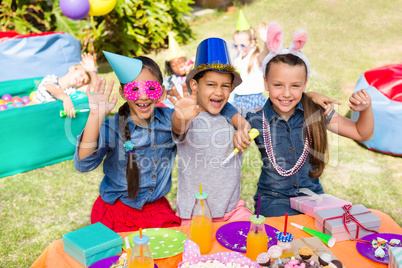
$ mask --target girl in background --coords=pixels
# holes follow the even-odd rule
[[[261,52],[257,40],[257,34],[265,43],[266,37],[266,25],[262,23],[258,25],[257,32],[249,25],[241,9],[239,15],[235,33],[233,34],[234,46],[238,54],[234,61],[234,65],[239,70],[243,83],[237,86],[231,94],[234,101],[229,100],[235,107],[247,109],[253,109],[263,107],[266,101],[266,97],[262,94],[264,91],[264,83],[261,65],[264,58],[269,52],[266,44]]]
[[[182,97],[183,95],[183,91],[182,84],[185,83],[187,75],[191,69],[193,64],[193,59],[187,60],[184,51],[180,47],[174,37],[172,32],[168,32],[169,40],[169,47],[168,56],[165,62],[165,73],[167,77],[163,80],[163,85],[164,85],[168,95],[173,97],[174,95],[171,90],[174,87]],[[165,105],[170,108],[174,108],[174,105],[167,99],[165,99],[161,102]]]

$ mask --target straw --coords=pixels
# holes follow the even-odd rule
[[[288,213],[285,213],[285,217],[284,232],[284,236],[286,236],[287,232],[287,225],[288,217]]]
[[[261,196],[258,197],[257,213],[257,218],[259,218],[260,210]]]
[[[204,219],[204,211],[203,200],[199,200],[201,201],[201,210],[202,216]],[[202,195],[202,187],[200,183],[199,186],[200,195]]]
[[[124,240],[125,240],[126,247],[127,259],[128,267],[130,267],[131,256],[132,254],[132,250],[130,246],[129,239],[128,241],[128,236],[126,236]]]
[[[140,245],[140,254],[141,262],[144,262],[143,257],[144,259],[143,252],[143,245]],[[142,228],[139,228],[139,231],[140,239],[142,239]]]

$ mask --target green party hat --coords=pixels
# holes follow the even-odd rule
[[[243,12],[244,11],[240,9],[238,18],[236,28],[237,31],[245,31],[250,29],[251,28],[249,23],[248,23],[247,19],[244,14]]]

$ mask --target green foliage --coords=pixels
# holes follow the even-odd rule
[[[64,16],[59,6],[59,0],[4,0],[0,7],[0,31],[14,30],[20,33],[31,33],[53,31],[61,31],[66,32],[80,39],[83,51],[95,52],[102,55],[101,51],[104,50],[129,56],[137,56],[165,46],[168,31],[172,31],[177,34],[176,38],[181,44],[193,37],[188,21],[183,16],[190,14],[191,9],[189,5],[194,0],[160,0],[156,1],[144,0],[118,0],[115,9],[105,16],[90,17],[86,20],[75,21]]]

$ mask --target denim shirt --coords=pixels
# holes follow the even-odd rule
[[[82,132],[78,137],[74,160],[75,168],[81,172],[88,172],[93,170],[99,166],[105,156],[103,167],[104,176],[100,186],[100,194],[103,200],[107,203],[113,205],[117,199],[129,206],[136,209],[141,210],[144,204],[151,203],[166,195],[171,190],[171,174],[177,150],[176,146],[172,139],[171,130],[171,116],[174,110],[167,108],[160,108],[156,107],[148,127],[136,125],[128,116],[128,124],[131,135],[131,140],[134,145],[134,156],[137,162],[140,174],[139,191],[134,202],[131,198],[128,197],[127,188],[126,174],[128,155],[125,151],[123,144],[123,138],[118,126],[118,113],[112,118],[104,120],[100,130],[100,135],[98,141],[98,148],[90,155],[83,159],[79,159],[78,150],[82,136]]]
[[[307,188],[317,193],[323,193],[323,188],[319,182],[319,178],[313,178],[308,175],[311,169],[310,156],[308,156],[303,166],[293,175],[286,177],[279,175],[268,158],[264,143],[264,137],[262,117],[263,112],[270,126],[272,148],[276,163],[285,170],[291,169],[295,164],[303,151],[305,139],[302,129],[303,125],[304,111],[301,102],[298,103],[293,113],[287,121],[282,118],[273,110],[271,101],[268,99],[262,110],[255,113],[247,113],[246,119],[250,123],[252,128],[257,128],[260,134],[255,140],[262,157],[263,164],[261,173],[258,184],[257,195],[267,195],[278,198],[287,198],[297,196],[300,188]],[[325,120],[329,122],[333,114],[332,112]]]
[[[119,130],[118,113],[113,118],[104,120],[100,130],[100,134],[98,140],[98,148],[90,155],[83,159],[79,159],[78,150],[82,137],[82,133],[78,136],[76,148],[74,156],[74,164],[76,169],[81,172],[88,172],[93,170],[99,166],[105,156],[103,167],[104,176],[100,186],[100,194],[104,202],[113,205],[117,199],[129,206],[136,209],[141,210],[144,204],[152,203],[167,194],[171,188],[171,173],[177,152],[177,148],[172,138],[171,117],[174,110],[169,108],[160,108],[156,107],[148,127],[138,126],[128,116],[128,123],[132,141],[134,145],[134,155],[138,165],[140,176],[139,191],[134,202],[128,197],[126,175],[128,156],[124,148],[122,135]],[[236,109],[232,107],[234,109],[222,109],[221,114],[229,120],[237,113]]]

